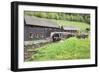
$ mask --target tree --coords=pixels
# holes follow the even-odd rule
[[[82,22],[90,24],[90,14],[86,14],[74,13],[69,13],[55,12],[46,12],[34,11],[36,12],[25,11],[25,15],[26,14],[30,16],[34,16],[42,18],[54,19],[58,20],[62,20],[75,21]]]

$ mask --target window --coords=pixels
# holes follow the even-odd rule
[[[33,33],[30,33],[29,38],[32,39],[33,39]]]

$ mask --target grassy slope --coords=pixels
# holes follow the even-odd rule
[[[58,25],[69,26],[73,26],[77,27],[82,31],[86,29],[86,28],[90,28],[89,24],[81,22],[70,21],[60,20],[55,20],[51,19],[51,21],[53,21],[57,23]]]
[[[89,38],[83,39],[78,39],[74,37],[73,38],[69,38],[69,39],[62,41],[64,42],[59,42],[48,44],[40,48],[37,48],[37,54],[33,55],[31,60],[39,60],[37,61],[46,60],[59,60],[64,59],[62,60],[76,59],[85,59],[90,57],[90,43],[89,45],[90,41]]]

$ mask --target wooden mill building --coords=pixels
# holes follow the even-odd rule
[[[44,39],[50,37],[50,33],[56,31],[60,31],[59,26],[55,23],[46,19],[42,19],[37,17],[31,16],[29,16],[25,15],[24,18],[24,39],[25,41],[33,39]]]
[[[34,40],[42,39],[49,38],[51,33],[52,32],[56,32],[54,31],[59,32],[64,32],[62,31],[67,32],[74,33],[78,31],[79,30],[74,27],[63,27],[63,30],[59,28],[61,27],[56,23],[47,19],[39,18],[38,17],[25,15],[24,18],[24,39],[25,41]]]

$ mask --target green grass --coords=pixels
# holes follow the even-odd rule
[[[59,42],[48,44],[40,48],[38,48],[36,49],[37,53],[32,56],[31,61],[36,61],[51,60],[64,60],[79,59],[85,59],[90,58],[90,39],[89,38],[83,39],[79,39],[75,37],[67,39],[62,42],[59,41]]]
[[[57,23],[58,25],[65,26],[74,26],[79,28],[81,30],[79,31],[83,31],[87,29],[85,28],[90,28],[90,25],[86,23],[81,22],[69,21],[61,20],[57,20],[51,19],[51,21],[53,21]]]

